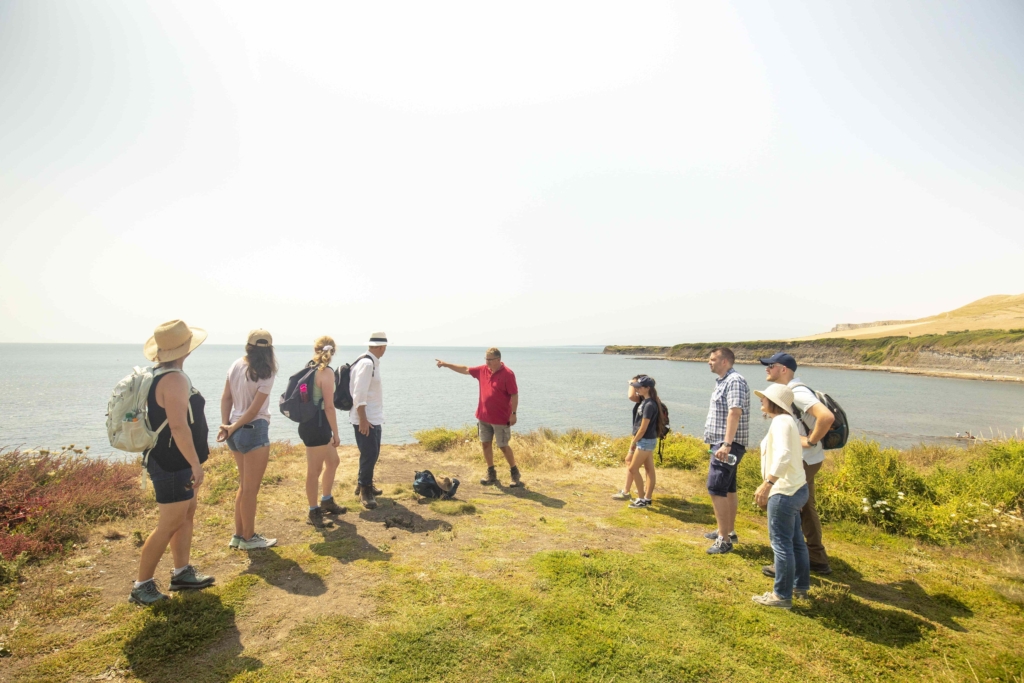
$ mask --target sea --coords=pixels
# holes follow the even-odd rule
[[[515,431],[524,432],[543,427],[561,431],[577,428],[616,436],[630,433],[632,404],[627,399],[628,380],[641,372],[655,377],[661,399],[669,407],[672,429],[700,437],[716,379],[706,364],[601,354],[602,346],[504,348],[503,360],[515,372],[521,394]],[[136,366],[148,366],[140,345],[44,344],[0,344],[0,448],[54,448],[73,444],[98,457],[123,456],[109,446],[105,426],[106,405],[112,388]],[[805,383],[834,397],[846,410],[854,435],[902,448],[922,443],[964,444],[954,434],[968,432],[985,438],[1018,435],[1024,430],[1024,384],[941,378],[879,372],[806,367],[797,374]],[[394,445],[415,442],[415,432],[437,426],[458,427],[476,422],[477,384],[472,378],[436,367],[435,358],[466,365],[483,365],[484,347],[388,347],[381,364],[385,415],[383,441]],[[207,402],[207,420],[216,428],[227,369],[244,351],[238,346],[203,344],[186,361],[184,369]],[[271,439],[298,442],[297,425],[279,413],[276,405],[290,375],[302,368],[311,355],[307,346],[277,346],[279,369],[272,396]],[[758,443],[766,431],[767,422],[761,419],[756,397],[752,397],[751,445]],[[754,390],[767,385],[761,365],[737,365]],[[335,358],[340,362],[355,360],[366,348],[341,348]],[[355,444],[345,414],[339,414],[342,444]]]

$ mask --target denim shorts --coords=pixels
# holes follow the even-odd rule
[[[645,438],[639,440],[636,446],[637,450],[654,451],[657,446],[658,438]]]
[[[745,446],[733,442],[730,452],[738,457],[735,465],[730,465],[717,459],[711,453],[707,483],[707,488],[711,496],[726,497],[728,493],[737,493],[736,474],[745,452]],[[709,444],[711,451],[716,452],[721,447],[721,443]]]
[[[258,419],[243,426],[234,432],[227,440],[227,445],[232,451],[244,454],[255,449],[270,445],[269,434],[269,422],[264,419]]]
[[[194,491],[192,487],[192,468],[175,471],[167,471],[161,468],[152,457],[147,460],[147,470],[153,485],[157,504],[166,504],[186,501],[194,498]]]

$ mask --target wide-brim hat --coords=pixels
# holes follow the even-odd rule
[[[375,332],[370,335],[368,345],[372,347],[377,346],[386,346],[388,342],[387,336],[385,332]]]
[[[206,340],[208,333],[200,328],[189,327],[182,320],[172,320],[159,325],[155,330],[153,335],[144,345],[144,355],[149,361],[167,362],[179,359],[189,354]]]
[[[773,383],[762,391],[754,391],[755,395],[765,398],[773,403],[793,417],[793,410],[794,396],[793,392],[788,386],[778,383]]]

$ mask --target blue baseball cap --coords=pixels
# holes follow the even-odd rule
[[[759,359],[761,364],[766,365],[779,364],[784,366],[795,372],[797,369],[797,363],[794,357],[787,353],[779,352],[768,358],[763,358]]]
[[[636,380],[630,382],[631,386],[635,388],[646,387],[650,388],[655,386],[655,382],[654,379],[646,375],[639,375]]]

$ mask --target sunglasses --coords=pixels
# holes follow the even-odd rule
[[[771,363],[773,364],[766,365],[766,370],[771,370],[776,367],[777,364],[775,363]]]

